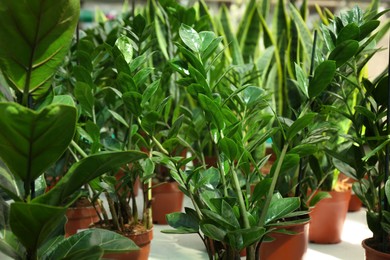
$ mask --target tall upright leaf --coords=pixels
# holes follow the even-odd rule
[[[55,2],[42,0],[4,0],[0,2],[0,68],[9,85],[17,92],[23,95],[22,104],[27,106],[30,94],[35,100],[45,95],[50,86],[50,80],[56,71],[58,66],[63,62],[63,58],[66,54],[76,26],[78,19],[80,4],[80,0],[59,0]]]

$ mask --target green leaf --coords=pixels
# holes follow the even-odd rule
[[[147,133],[154,134],[156,124],[159,118],[159,114],[156,112],[153,111],[148,113],[142,118],[141,122],[141,126]]]
[[[309,85],[308,82],[308,78],[304,71],[303,70],[299,65],[295,63],[295,67],[297,82],[299,84],[297,84],[301,92],[308,98],[309,98],[309,94],[308,89]]]
[[[55,247],[48,252],[44,257],[44,259],[73,259],[72,256],[74,256],[80,252],[84,255],[91,247],[102,250],[104,252],[110,253],[111,252],[123,252],[139,250],[138,246],[136,246],[134,242],[128,238],[122,236],[115,232],[107,230],[95,228],[82,231],[62,241]]]
[[[335,48],[329,55],[328,59],[336,61],[336,66],[337,68],[341,66],[356,54],[359,48],[359,44],[357,41],[353,40],[347,40],[335,47]]]
[[[219,141],[219,147],[221,151],[222,152],[228,157],[231,162],[233,162],[238,156],[238,148],[236,144],[236,142],[229,138],[225,137]]]
[[[167,213],[166,217],[168,224],[172,227],[179,230],[180,231],[184,231],[187,233],[197,233],[199,230],[199,220],[192,215],[193,214],[188,214],[181,212],[176,212],[168,214]]]
[[[223,114],[219,106],[211,99],[205,95],[201,94],[198,95],[201,107],[209,114],[211,115],[211,119],[213,123],[217,126],[219,130],[221,130],[225,128],[225,123]]]
[[[12,231],[18,238],[25,247],[29,250],[36,250],[48,240],[51,234],[62,221],[65,216],[66,208],[62,207],[56,207],[40,204],[29,204],[22,202],[16,202],[11,204],[10,211],[10,224]]]
[[[308,93],[310,98],[313,98],[321,94],[333,80],[336,70],[336,62],[332,60],[328,60],[321,63],[316,69],[314,75],[314,77],[310,80],[309,85]]]
[[[21,1],[5,0],[0,3],[0,69],[8,82],[16,91],[24,93],[23,104],[27,105],[27,95],[31,94],[35,100],[43,96],[48,92],[51,85],[51,78],[57,71],[58,66],[62,64],[74,34],[77,23],[80,10],[80,0],[58,0],[54,6],[51,1],[39,0]]]
[[[380,25],[380,21],[376,20],[371,20],[359,26],[360,31],[359,38],[358,36],[357,40],[362,40],[368,36],[371,33]]]
[[[125,60],[128,64],[132,61],[133,55],[133,51],[132,40],[128,37],[124,35],[122,35],[116,40],[115,45],[121,52],[123,55]]]
[[[201,227],[202,232],[207,236],[215,240],[220,241],[224,241],[225,237],[227,232],[223,229],[211,224],[202,224]]]
[[[69,95],[57,95],[53,97],[52,104],[57,104],[68,105],[74,107],[76,106],[74,101],[72,97]]]
[[[296,120],[288,129],[286,135],[287,140],[290,141],[303,129],[312,123],[314,118],[316,115],[316,113],[308,113],[304,115]]]
[[[221,13],[220,18],[222,26],[223,32],[226,38],[226,45],[229,46],[230,54],[232,61],[233,64],[236,65],[244,64],[244,62],[239,44],[238,39],[234,36],[231,24],[230,25],[231,19],[231,17],[230,17],[228,8],[227,8],[224,4],[221,9]],[[245,21],[244,18],[243,21]]]
[[[387,180],[385,184],[385,192],[388,203],[390,204],[390,180]]]
[[[0,156],[14,175],[15,175],[28,185],[40,175],[53,163],[61,156],[68,146],[72,139],[75,131],[76,119],[76,108],[64,105],[50,105],[38,112],[29,109],[15,103],[0,103]]]
[[[141,116],[143,110],[142,109],[141,105],[142,99],[142,95],[139,93],[134,91],[130,91],[125,93],[124,93],[122,97],[125,105],[128,110],[133,114],[138,117]]]
[[[181,24],[180,28],[179,29],[179,33],[180,37],[186,46],[190,48],[193,51],[197,53],[199,53],[200,52],[202,43],[201,44],[201,39],[198,33],[191,27],[185,24]]]
[[[355,23],[351,23],[342,28],[338,34],[336,42],[336,46],[340,44],[345,41],[350,40],[356,40],[358,37],[360,33],[360,30],[357,24]]]
[[[74,90],[74,94],[82,109],[82,112],[86,112],[84,113],[92,119],[94,107],[94,97],[92,92],[92,88],[86,83],[82,82],[78,81],[80,82],[77,82]]]
[[[142,96],[141,106],[144,107],[151,98],[155,93],[159,87],[160,85],[160,80],[157,80],[150,84],[149,84],[145,90],[143,95]]]
[[[119,122],[125,126],[127,128],[129,128],[129,126],[125,119],[119,114],[116,112],[112,110],[108,109],[109,113]]]
[[[317,192],[312,198],[309,203],[310,208],[311,207],[315,207],[316,204],[321,200],[327,198],[331,198],[331,196],[329,192],[319,191],[321,192]]]
[[[147,157],[147,154],[137,151],[125,151],[123,152],[103,152],[89,156],[72,165],[72,166],[69,170],[51,190],[43,195],[32,200],[33,203],[43,203],[51,205],[59,205],[76,192],[85,184],[99,176],[109,171],[116,169],[125,164],[133,162]]]
[[[162,53],[166,60],[169,60],[170,58],[167,51],[168,47],[167,42],[164,36],[164,32],[162,30],[163,23],[162,25],[159,18],[156,14],[156,16],[154,16],[154,21],[155,29],[157,40],[159,44],[160,49]]]
[[[1,252],[7,256],[11,257],[13,259],[23,259],[23,253],[18,251],[18,250],[14,248],[3,239],[0,239],[0,252]]]
[[[284,198],[277,198],[275,195],[272,199],[271,203],[266,215],[266,219],[265,223],[267,224],[282,218],[294,211],[298,209],[300,205],[300,199],[296,197]]]

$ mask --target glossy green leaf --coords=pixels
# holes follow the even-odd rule
[[[173,213],[167,214],[166,217],[168,224],[172,227],[181,231],[185,231],[187,233],[195,233],[199,232],[199,220],[192,215],[181,212],[175,212]]]
[[[201,39],[198,33],[191,27],[185,24],[183,24],[180,26],[179,33],[180,37],[186,46],[188,47],[193,51],[197,53],[199,53],[201,49],[201,45],[202,45]]]
[[[76,117],[76,110],[74,107],[62,105],[50,105],[38,112],[26,108],[15,103],[0,103],[0,156],[14,175],[18,176],[22,181],[29,184],[45,171],[46,169],[60,157],[68,146],[72,139],[75,131]]]
[[[266,224],[273,222],[284,217],[290,213],[298,209],[300,205],[300,199],[296,197],[284,198],[275,198],[275,196],[272,200],[269,208],[266,215]]]
[[[308,82],[308,78],[306,74],[301,67],[296,64],[295,65],[295,69],[297,81],[297,85],[300,91],[308,98],[309,98],[308,88],[309,86]]]
[[[72,165],[68,172],[61,179],[50,191],[36,198],[31,202],[38,203],[44,203],[50,205],[59,205],[65,201],[70,196],[80,189],[85,184],[99,176],[109,171],[114,170],[127,163],[130,163],[147,157],[147,154],[137,151],[126,151],[122,152],[103,152],[89,156]]]
[[[134,91],[131,91],[124,93],[122,97],[125,105],[128,110],[137,117],[141,116],[143,110],[142,109],[141,105],[142,99],[142,95],[139,93]]]
[[[36,250],[48,240],[51,234],[62,221],[65,216],[66,208],[62,207],[56,207],[40,204],[30,204],[22,202],[16,202],[11,204],[10,211],[10,224],[12,231],[18,238],[25,247],[29,250]]]
[[[94,114],[93,109],[94,111],[94,102],[95,102],[93,94],[92,89],[89,85],[83,82],[77,82],[74,90],[74,94],[76,99],[80,105],[82,110],[82,113],[92,118],[93,114]]]
[[[215,240],[220,241],[224,241],[225,237],[227,232],[226,233],[225,229],[222,229],[214,225],[210,224],[202,224],[201,227],[202,232],[207,236]]]
[[[308,126],[312,123],[314,118],[317,115],[314,113],[308,113],[298,118],[288,129],[286,134],[287,140],[291,141],[300,131]]]
[[[144,92],[142,96],[141,106],[143,107],[150,101],[151,97],[155,94],[158,89],[160,85],[160,80],[158,80],[148,85]]]
[[[97,229],[96,228],[82,231],[62,241],[55,247],[50,250],[44,257],[44,259],[72,259],[78,254],[85,255],[89,250],[89,248],[96,248],[96,250],[100,250],[107,253],[114,252],[123,252],[139,250],[139,247],[135,245],[133,241],[112,231],[101,229]]]
[[[316,204],[323,199],[330,198],[331,198],[331,196],[329,192],[321,191],[319,192],[317,192],[312,198],[309,202],[309,206],[311,207],[315,207]]]
[[[92,79],[91,72],[89,71],[85,68],[79,65],[76,65],[73,69],[73,75],[77,82],[82,82],[88,85],[92,88],[94,88],[93,80]]]
[[[356,40],[362,40],[368,36],[380,25],[380,21],[376,20],[371,20],[364,23],[365,24],[360,25],[359,30],[360,28],[360,33],[358,39]]]
[[[232,162],[237,159],[238,155],[238,148],[236,144],[236,142],[229,138],[225,137],[224,138],[220,140],[219,145],[220,151],[224,153],[229,159]]]
[[[214,52],[215,52],[222,40],[222,37],[215,38],[215,34],[211,32],[202,32],[201,31],[200,36],[202,40],[201,53],[201,58],[204,63]],[[209,38],[210,38],[213,37],[211,42],[209,44],[208,42]]]
[[[142,118],[141,122],[141,126],[146,132],[150,134],[154,134],[155,128],[156,128],[156,124],[160,117],[159,118],[159,114],[153,111],[148,113]]]
[[[213,123],[217,126],[219,130],[221,130],[225,128],[225,123],[223,114],[219,106],[211,99],[205,95],[201,94],[198,95],[201,107],[209,114],[211,115],[211,119]]]
[[[333,79],[336,72],[336,62],[332,60],[328,60],[319,64],[317,68],[315,70],[313,78],[310,80],[309,85],[308,93],[310,98],[313,98],[321,94],[331,83]]]
[[[229,246],[230,245],[237,250],[241,250],[252,244],[256,242],[259,242],[264,235],[265,233],[265,228],[261,227],[249,227],[251,228],[243,229],[239,229],[227,232],[227,233],[226,237],[229,242]]]
[[[202,209],[202,214],[204,214],[206,218],[208,218],[212,220],[216,223],[218,223],[218,225],[226,230],[233,230],[237,228],[237,223],[235,220],[234,223],[232,223],[227,219],[226,219],[224,215],[212,211],[207,209]],[[201,228],[203,232],[202,226],[201,224]]]
[[[10,85],[19,92],[24,92],[25,95],[30,94],[36,99],[41,97],[46,94],[51,85],[51,78],[57,71],[57,67],[62,63],[71,42],[78,20],[80,5],[80,0],[60,0],[53,4],[52,2],[43,0],[25,0],[19,1],[5,0],[0,2],[0,69]],[[25,96],[23,104],[27,105],[27,96]]]
[[[130,38],[124,35],[121,35],[117,40],[115,43],[116,47],[120,50],[124,57],[127,63],[129,63],[132,61],[133,55],[133,49],[132,42]]]
[[[126,122],[126,120],[118,113],[112,110],[108,109],[108,111],[112,116],[113,118],[119,122],[124,126],[127,128],[129,128],[128,122]]]
[[[358,36],[359,38],[360,30],[357,24],[355,23],[350,23],[340,30],[337,37],[336,46],[340,44],[345,41],[350,40],[357,40]]]
[[[335,48],[329,55],[328,59],[336,61],[336,67],[340,67],[341,66],[355,55],[359,48],[359,44],[357,41],[353,40],[347,40],[335,47]]]
[[[178,48],[188,62],[195,68],[203,75],[206,75],[206,73],[203,65],[199,59],[191,52],[183,46],[182,46],[179,44],[177,44]]]
[[[129,75],[123,72],[119,72],[118,76],[116,80],[116,84],[119,86],[123,93],[127,92],[136,91],[137,91],[137,87],[135,83],[133,78]]]
[[[138,87],[146,83],[146,82],[152,73],[154,69],[150,67],[146,67],[138,71],[134,76],[134,81]]]
[[[304,157],[312,154],[318,151],[318,147],[316,145],[312,144],[299,144],[295,146],[289,151],[289,153],[293,153],[297,154],[301,157]]]
[[[74,107],[76,106],[73,98],[69,95],[55,95],[52,101],[53,104],[59,104],[66,105]]]

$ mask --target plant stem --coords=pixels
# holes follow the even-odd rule
[[[77,143],[73,140],[72,139],[71,144],[77,151],[78,151],[80,155],[84,158],[88,157],[88,156]]]
[[[274,191],[277,181],[281,168],[284,158],[287,152],[288,147],[288,143],[284,144],[284,145],[279,158],[278,161],[275,172],[272,178],[272,182],[270,187],[268,193],[265,204],[264,205],[263,210],[260,217],[259,222],[259,226],[261,226],[261,227],[265,225],[265,220],[266,214],[270,205],[271,201]]]

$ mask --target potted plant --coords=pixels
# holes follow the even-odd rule
[[[345,167],[340,167],[339,161],[332,158],[334,155],[328,151],[336,150],[343,146],[345,138],[350,139],[350,129],[344,127],[350,125],[354,128],[353,124],[350,123],[354,113],[355,105],[359,103],[361,99],[361,93],[356,86],[362,84],[361,76],[365,65],[375,52],[377,51],[373,45],[368,46],[374,40],[375,36],[369,36],[379,25],[378,16],[371,15],[368,11],[364,16],[362,11],[358,6],[351,10],[334,17],[328,25],[322,25],[321,30],[325,48],[323,53],[328,60],[334,60],[336,65],[335,75],[329,88],[321,95],[318,103],[313,107],[317,106],[324,116],[323,120],[329,122],[339,133],[326,144],[325,153],[317,154],[317,158],[311,158],[309,170],[313,172],[313,180],[318,183],[323,182],[322,187],[328,187],[327,190],[332,192],[332,199],[326,199],[320,202],[313,211],[310,232],[310,240],[321,243],[338,243],[341,239],[341,233],[343,222],[330,221],[331,228],[323,228],[325,219],[330,220],[330,218],[325,217],[325,213],[318,212],[318,209],[325,207],[323,212],[329,212],[329,207],[334,208],[334,205],[326,207],[325,205],[343,193],[336,193],[328,188],[333,188],[338,181],[338,175],[339,171],[345,174]],[[330,229],[335,231],[333,238],[326,238],[322,236],[330,233]],[[348,204],[342,207],[344,212],[341,216],[344,220],[348,209]],[[336,229],[335,223],[339,223],[340,229]],[[341,213],[340,209],[337,214],[333,214],[333,217]],[[317,230],[321,231],[320,234],[314,232]],[[342,197],[346,201],[347,197]],[[351,177],[354,175],[346,174]],[[348,185],[346,189],[348,192]]]
[[[214,136],[212,145],[217,146],[218,168],[195,167],[187,171],[183,170],[182,166],[187,164],[190,159],[185,159],[178,157],[172,157],[167,154],[155,152],[167,166],[185,194],[189,196],[194,205],[194,209],[185,208],[185,213],[172,213],[167,216],[168,223],[180,233],[198,233],[208,250],[210,259],[217,256],[229,259],[237,257],[242,249],[248,248],[247,257],[254,260],[257,246],[266,232],[265,225],[269,224],[287,216],[299,207],[299,198],[280,198],[278,194],[273,194],[274,184],[269,180],[265,180],[260,183],[253,196],[250,195],[250,187],[246,180],[252,171],[256,173],[260,172],[251,154],[258,144],[264,142],[273,131],[254,136],[255,130],[245,135],[248,125],[243,126],[245,120],[241,121],[231,107],[238,106],[240,99],[244,108],[266,108],[265,93],[257,87],[248,85],[236,85],[237,91],[232,90],[230,94],[226,92],[219,96],[218,85],[212,85],[206,75],[212,72],[212,55],[218,50],[221,40],[210,31],[197,32],[188,25],[182,25],[179,32],[182,42],[177,44],[180,52],[186,59],[175,62],[175,69],[183,77],[180,81],[186,88],[191,97],[200,107],[202,114],[201,119],[209,131],[210,136]],[[279,212],[277,207],[283,204],[289,209],[284,212]],[[246,68],[244,66],[236,70],[240,72]],[[247,203],[243,199],[247,197],[251,199]],[[255,165],[255,170],[251,169],[250,165]],[[229,221],[221,221],[228,216]],[[261,129],[266,123],[258,125]],[[280,160],[279,172],[283,160]],[[274,216],[269,219],[267,214]],[[273,209],[267,212],[268,207]],[[249,145],[245,140],[250,140]],[[182,73],[187,70],[188,74]]]
[[[47,259],[67,257],[91,257],[100,258],[104,252],[136,250],[137,248],[133,243],[112,232],[101,230],[88,230],[65,239],[63,229],[66,221],[65,212],[68,206],[77,198],[80,187],[102,174],[118,165],[144,158],[145,154],[134,151],[108,153],[104,152],[89,156],[74,164],[53,189],[46,193],[40,193],[36,181],[43,178],[44,171],[61,156],[71,143],[76,127],[76,111],[69,96],[51,96],[51,80],[66,53],[78,21],[79,1],[60,1],[56,5],[38,0],[24,3],[16,3],[12,1],[3,2],[1,6],[2,22],[0,62],[1,71],[6,83],[2,87],[5,93],[9,93],[8,102],[1,102],[1,121],[3,128],[0,141],[2,147],[0,156],[7,168],[0,171],[7,181],[1,185],[1,189],[13,200],[9,205],[2,198],[1,249],[5,254],[13,258],[28,259]],[[13,49],[16,45],[22,48],[18,50]],[[120,247],[109,242],[120,243]],[[32,23],[32,21],[42,21],[42,23]]]
[[[375,46],[374,42],[382,37],[388,31],[388,27],[384,26],[377,31],[372,31],[381,24],[377,19],[386,12],[378,13],[373,10],[368,10],[364,15],[360,9],[354,9],[354,13],[350,12],[339,19],[344,22],[338,25],[341,33],[348,26],[348,32],[355,31],[354,37],[348,39],[350,45],[355,44],[354,62],[348,62],[345,67],[340,67],[342,71],[336,81],[340,91],[334,94],[338,102],[329,108],[333,111],[339,111],[340,115],[345,118],[349,124],[343,136],[343,140],[337,149],[329,150],[329,154],[334,157],[333,161],[336,167],[347,176],[357,180],[353,185],[353,190],[367,208],[367,225],[373,233],[373,237],[362,242],[366,251],[366,259],[371,259],[370,252],[379,251],[383,254],[374,259],[385,259],[389,257],[388,244],[387,193],[388,188],[387,179],[388,166],[386,157],[387,141],[386,135],[388,130],[386,126],[388,118],[387,114],[388,108],[387,98],[388,90],[388,73],[385,72],[372,81],[365,78],[364,67],[367,62],[378,50]],[[368,30],[357,30],[358,26],[362,26]],[[362,32],[366,33],[365,37],[361,37]],[[346,21],[350,22],[347,26]]]

